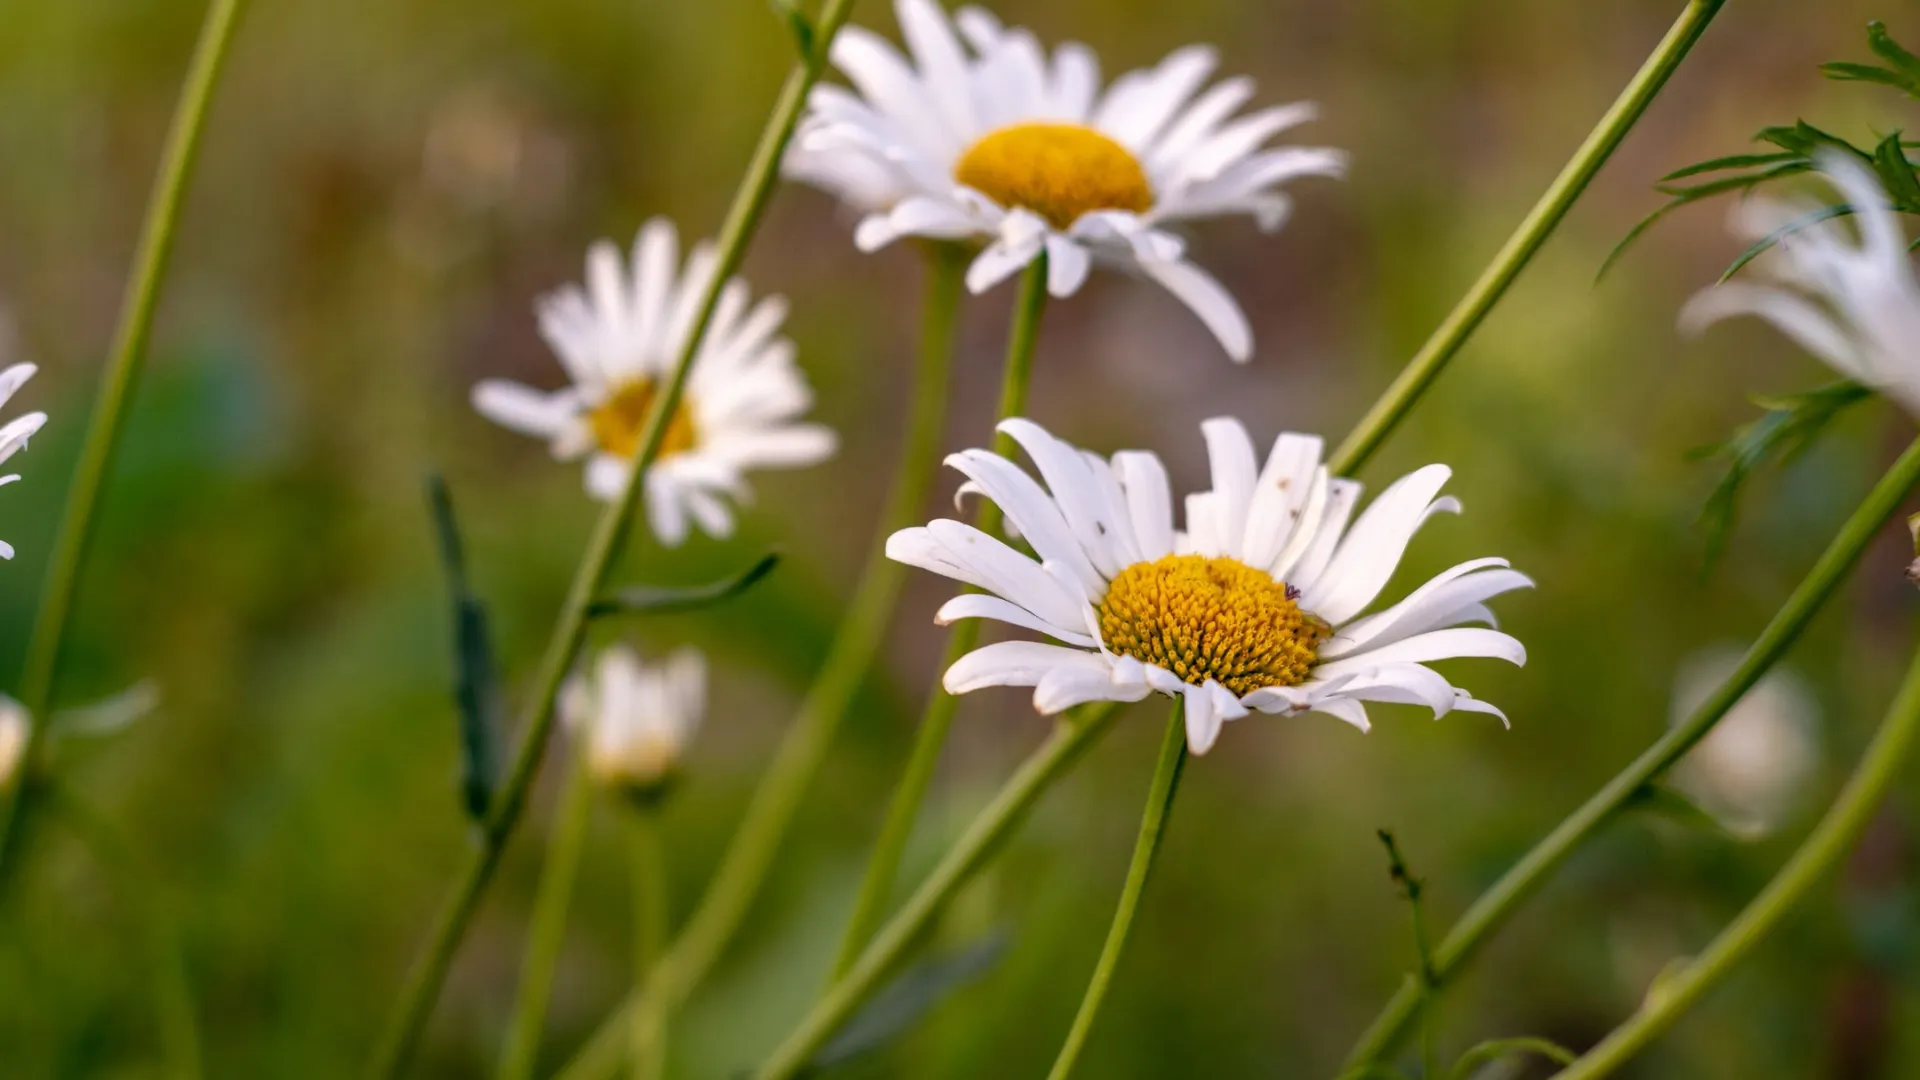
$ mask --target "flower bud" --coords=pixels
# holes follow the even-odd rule
[[[575,675],[564,688],[560,705],[563,722],[582,744],[586,767],[593,779],[639,799],[659,798],[677,777],[686,748],[704,712],[706,662],[696,650],[681,649],[656,666],[643,663],[634,649],[618,644],[601,652],[590,675]]]

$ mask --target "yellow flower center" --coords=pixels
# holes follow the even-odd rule
[[[654,381],[646,377],[619,384],[609,397],[589,413],[589,421],[596,442],[603,451],[620,457],[631,458],[637,455],[642,429],[653,405],[656,389]],[[691,450],[697,445],[697,430],[683,398],[670,417],[659,453],[661,458]]]
[[[981,138],[963,154],[954,169],[955,180],[988,196],[1004,208],[1021,207],[1037,213],[1057,229],[1067,229],[1083,214],[1097,210],[1122,210],[1141,214],[1153,206],[1153,192],[1142,165],[1130,151],[1106,135],[1081,125],[1053,123],[1023,123],[996,130]]]
[[[1171,554],[1156,561],[1128,566],[1113,579],[1097,611],[1106,648],[1171,672],[1189,684],[1200,685],[1214,679],[1238,696],[1267,686],[1296,686],[1307,679],[1319,646],[1332,632],[1325,622],[1299,609],[1293,589],[1231,558]]]

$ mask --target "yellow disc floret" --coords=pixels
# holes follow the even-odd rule
[[[954,169],[955,179],[991,198],[1004,208],[1027,208],[1063,231],[1084,214],[1096,210],[1121,210],[1144,214],[1154,203],[1153,191],[1139,160],[1122,145],[1102,133],[1080,125],[1055,123],[1024,123],[996,130],[981,138],[961,156]]]
[[[624,458],[633,458],[638,450],[641,432],[653,404],[656,386],[652,379],[640,378],[618,385],[604,401],[590,411],[588,419],[596,442],[603,451]],[[678,404],[669,420],[659,454],[662,458],[694,449],[698,433],[684,401]]]
[[[1299,609],[1293,591],[1267,574],[1229,558],[1171,554],[1156,561],[1128,566],[1113,578],[1098,610],[1101,634],[1107,649],[1169,671],[1192,686],[1215,680],[1238,696],[1265,687],[1298,685],[1307,679],[1319,646],[1331,632],[1325,622]]]

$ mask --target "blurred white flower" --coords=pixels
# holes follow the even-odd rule
[[[47,419],[46,413],[37,411],[20,416],[0,427],[0,463],[4,463],[16,453],[26,447],[30,438],[43,426]],[[0,371],[0,405],[4,405],[38,370],[32,363],[16,363]],[[0,558],[12,558],[15,550],[8,544],[0,540]],[[18,474],[0,475],[0,486],[20,479]]]
[[[1700,292],[1684,307],[1680,318],[1682,329],[1690,334],[1731,315],[1755,315],[1769,322],[1841,374],[1883,393],[1920,418],[1920,294],[1903,230],[1878,179],[1859,163],[1834,153],[1819,158],[1819,167],[1838,188],[1858,225],[1858,241],[1849,238],[1846,224],[1836,220],[1806,227],[1780,238],[1778,245],[1755,264],[1773,283],[1728,282]],[[1753,197],[1734,208],[1730,226],[1740,238],[1755,243],[1824,210],[1821,204]]]
[[[31,719],[23,706],[18,701],[0,694],[0,790],[7,788],[15,779],[20,769],[30,735]]]
[[[597,781],[641,795],[657,794],[674,777],[705,710],[705,660],[696,649],[678,649],[658,665],[645,664],[631,647],[616,645],[601,651],[590,675],[574,675],[563,688],[560,704],[561,720],[582,743],[589,772]]]
[[[990,686],[1030,686],[1043,715],[1096,700],[1139,701],[1153,691],[1184,698],[1189,748],[1198,755],[1210,749],[1224,723],[1258,711],[1291,715],[1317,710],[1367,730],[1367,701],[1427,706],[1437,717],[1455,709],[1505,716],[1423,665],[1455,657],[1493,657],[1524,664],[1523,645],[1506,633],[1465,624],[1495,622],[1485,600],[1532,583],[1499,558],[1476,559],[1448,569],[1388,608],[1362,616],[1386,587],[1414,534],[1436,513],[1459,511],[1458,501],[1438,495],[1451,470],[1431,464],[1391,484],[1348,528],[1362,485],[1328,476],[1319,437],[1283,433],[1260,468],[1250,436],[1236,419],[1213,419],[1202,425],[1211,460],[1213,489],[1185,498],[1186,532],[1177,531],[1167,471],[1151,452],[1124,451],[1106,459],[1069,445],[1024,419],[1000,425],[1033,459],[1047,490],[1008,459],[976,448],[946,459],[969,478],[968,488],[991,498],[1039,556],[1036,561],[971,526],[945,519],[895,533],[887,543],[889,557],[986,590],[957,596],[938,611],[937,622],[986,617],[1045,634],[1062,644],[1006,640],[961,657],[945,674],[944,687],[955,695]]]
[[[1818,706],[1800,678],[1776,668],[1757,683],[1673,769],[1673,784],[1734,835],[1753,839],[1772,832],[1790,818],[1822,759],[1816,731],[1819,715]],[[1682,665],[1676,677],[1672,703],[1672,723],[1677,725],[1701,705],[1738,666],[1742,654],[1734,648],[1718,648],[1697,654]]]
[[[716,269],[717,257],[711,243],[697,244],[676,274],[678,238],[672,223],[657,217],[641,229],[628,267],[612,243],[600,241],[588,252],[586,288],[571,285],[543,299],[539,312],[541,330],[573,383],[550,393],[505,380],[483,380],[473,391],[473,404],[482,414],[507,428],[546,439],[559,460],[586,458],[585,485],[594,498],[610,502],[624,491],[646,417],[692,331],[698,304]],[[812,405],[812,393],[795,363],[793,343],[776,335],[785,315],[785,300],[770,296],[751,306],[748,285],[735,278],[723,290],[678,408],[670,418],[658,458],[645,478],[644,496],[652,530],[668,546],[685,540],[691,522],[716,538],[731,535],[734,520],[727,500],[748,498],[744,475],[748,469],[803,466],[820,462],[835,452],[836,436],[823,426],[793,422]]]
[[[1269,139],[1315,116],[1314,106],[1302,102],[1235,115],[1254,93],[1252,80],[1239,76],[1205,87],[1218,59],[1209,47],[1177,49],[1153,69],[1127,72],[1101,90],[1098,59],[1086,46],[1069,42],[1049,56],[1030,30],[1005,27],[980,7],[962,7],[951,20],[934,0],[895,0],[911,59],[871,32],[849,26],[835,39],[831,59],[855,86],[817,85],[786,167],[789,176],[832,192],[865,214],[855,236],[861,250],[875,250],[904,235],[986,242],[966,277],[971,291],[983,292],[1046,253],[1051,295],[1068,296],[1080,289],[1094,257],[1138,272],[1164,286],[1198,315],[1234,360],[1245,361],[1252,353],[1251,329],[1238,305],[1217,280],[1185,258],[1185,242],[1166,227],[1185,220],[1246,213],[1268,232],[1281,226],[1292,204],[1279,186],[1302,176],[1341,176],[1346,155],[1328,148],[1268,147]]]

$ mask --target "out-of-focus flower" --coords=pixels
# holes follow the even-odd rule
[[[1085,45],[1066,43],[1049,56],[1029,30],[1004,27],[984,9],[963,7],[952,20],[933,0],[895,0],[911,60],[872,32],[847,27],[836,39],[831,58],[855,87],[817,86],[787,166],[788,175],[831,191],[864,214],[855,236],[862,250],[875,250],[904,235],[987,242],[966,277],[974,293],[990,288],[1046,252],[1050,293],[1063,297],[1078,291],[1094,258],[1132,269],[1160,283],[1196,313],[1236,361],[1250,358],[1253,340],[1245,315],[1220,283],[1186,258],[1185,243],[1167,227],[1184,220],[1245,213],[1270,232],[1286,219],[1292,203],[1279,187],[1300,176],[1341,176],[1346,156],[1330,148],[1268,147],[1272,137],[1315,116],[1313,105],[1297,103],[1235,116],[1255,91],[1251,79],[1236,77],[1205,87],[1218,58],[1206,47],[1179,48],[1154,68],[1124,73],[1102,91],[1097,58]]]
[[[0,790],[4,790],[14,782],[21,768],[30,734],[31,719],[24,707],[11,697],[0,695]]]
[[[1824,209],[1821,205],[1754,197],[1735,208],[1730,225],[1739,237],[1755,242],[1783,233],[1775,250],[1755,264],[1773,279],[1771,284],[1729,282],[1704,290],[1688,302],[1681,315],[1682,330],[1692,333],[1731,315],[1753,315],[1763,318],[1841,374],[1880,391],[1920,418],[1920,293],[1903,231],[1879,181],[1860,164],[1836,154],[1820,158],[1819,167],[1835,183],[1858,224],[1858,240],[1849,239],[1845,225],[1835,221],[1793,229]]]
[[[0,428],[0,463],[4,463],[20,450],[25,449],[31,436],[43,426],[47,419],[45,412],[35,411],[16,418]],[[32,363],[16,363],[0,371],[0,405],[4,405],[38,370]],[[12,558],[15,550],[8,544],[0,540],[0,558]],[[20,479],[18,474],[0,475],[0,486]]]
[[[1167,473],[1152,453],[1126,450],[1107,460],[1060,441],[1030,421],[1015,418],[1000,425],[1034,460],[1047,489],[1010,461],[983,450],[967,450],[947,459],[971,480],[966,488],[992,499],[1039,556],[1036,561],[971,526],[947,519],[895,533],[886,545],[889,557],[986,590],[957,596],[938,611],[937,622],[986,617],[1041,632],[1062,644],[1010,641],[987,645],[958,660],[944,676],[951,694],[1000,685],[1035,687],[1034,704],[1043,715],[1095,700],[1139,701],[1153,691],[1184,697],[1189,746],[1196,755],[1209,750],[1224,723],[1256,711],[1287,714],[1320,711],[1367,730],[1366,701],[1424,705],[1440,716],[1455,708],[1504,716],[1424,665],[1432,660],[1487,656],[1524,664],[1524,647],[1508,634],[1464,624],[1494,622],[1485,600],[1532,583],[1499,558],[1476,559],[1445,571],[1392,606],[1363,617],[1393,575],[1413,535],[1434,513],[1459,511],[1457,500],[1438,495],[1451,470],[1430,464],[1392,484],[1348,528],[1362,485],[1328,476],[1319,437],[1283,433],[1260,468],[1252,441],[1237,419],[1213,419],[1202,425],[1211,460],[1213,489],[1185,498],[1186,532],[1177,531]]]
[[[1758,838],[1775,830],[1792,814],[1819,766],[1821,755],[1817,738],[1818,706],[1800,679],[1777,668],[1758,682],[1673,769],[1673,784],[1737,837]],[[1731,647],[1704,651],[1685,662],[1676,677],[1672,703],[1672,723],[1677,724],[1699,707],[1739,665],[1740,653]]]
[[[634,649],[618,644],[600,652],[590,676],[576,674],[563,688],[560,704],[562,720],[583,744],[587,766],[594,779],[641,797],[657,795],[676,776],[688,744],[697,729],[705,709],[706,666],[701,653],[691,649],[677,650],[656,666],[643,663]]]
[[[540,329],[572,380],[572,386],[550,393],[505,380],[484,380],[473,389],[473,404],[483,415],[508,428],[546,439],[558,460],[587,459],[585,482],[591,496],[609,502],[624,491],[647,416],[692,331],[698,304],[716,269],[717,257],[711,243],[697,244],[677,274],[677,233],[670,222],[656,217],[640,230],[629,269],[612,243],[601,241],[588,252],[586,287],[568,286],[541,301]],[[749,469],[811,465],[833,454],[836,436],[823,426],[793,422],[812,406],[812,393],[794,361],[794,345],[776,334],[785,315],[785,300],[770,296],[752,305],[747,284],[735,278],[724,287],[680,404],[670,418],[658,458],[643,481],[649,522],[663,544],[684,541],[691,521],[716,538],[731,535],[734,521],[727,500],[748,497],[744,474]]]

